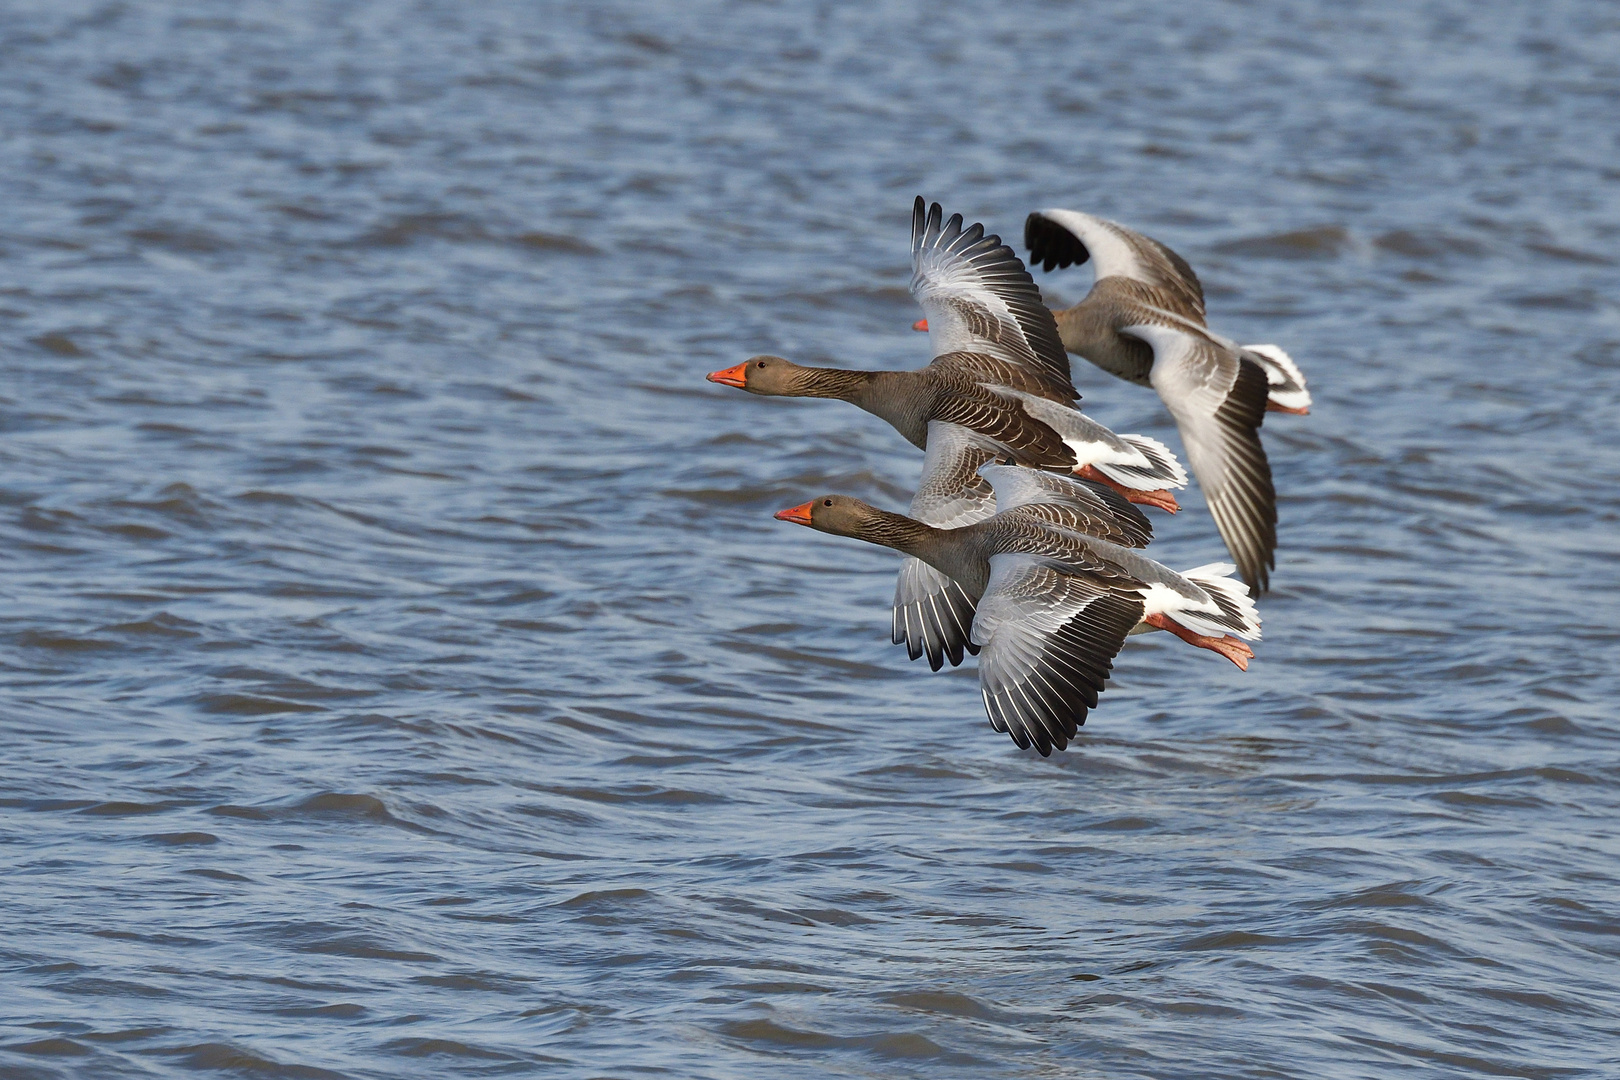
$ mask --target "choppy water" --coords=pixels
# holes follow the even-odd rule
[[[1599,1077],[1620,1075],[1620,734],[1620,304],[1620,10],[1607,3],[933,5],[14,2],[0,8],[0,596],[4,596],[0,1072],[7,1077],[207,1075],[391,1077]],[[1121,218],[1176,246],[1202,271],[1218,329],[1287,347],[1313,378],[1315,415],[1268,422],[1283,540],[1258,661],[1247,674],[1173,642],[1135,639],[1076,748],[1044,761],[987,728],[970,668],[933,677],[886,642],[894,556],[772,521],[769,511],[831,489],[901,506],[920,459],[880,422],[836,403],[751,399],[701,378],[759,350],[870,367],[927,360],[906,289],[909,202],[920,192],[1012,236],[1031,207],[1065,204]],[[1099,420],[1179,442],[1151,394],[1084,368],[1076,379]],[[1173,565],[1212,560],[1220,548],[1195,493],[1153,552]],[[1085,268],[1040,279],[1070,302],[1090,284]]]

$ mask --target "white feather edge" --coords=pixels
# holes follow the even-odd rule
[[[915,253],[910,291],[927,318],[931,351],[936,355],[959,350],[988,352],[1017,360],[1017,352],[971,333],[961,315],[947,304],[952,297],[967,298],[984,308],[1004,327],[1014,329],[1027,348],[1031,348],[1016,317],[1006,302],[987,285],[971,265],[957,253],[948,250],[949,245],[937,236],[933,242]]]
[[[1243,345],[1242,350],[1259,358],[1261,366],[1266,372],[1270,388],[1268,395],[1271,401],[1288,408],[1309,408],[1312,403],[1305,376],[1286,351],[1273,344]],[[1292,391],[1280,391],[1274,388],[1290,382],[1300,388]]]
[[[1133,460],[1125,461],[1111,460],[1077,461],[1076,470],[1083,468],[1085,464],[1092,464],[1111,479],[1125,487],[1135,490],[1161,490],[1165,488],[1182,488],[1188,484],[1188,475],[1173,452],[1163,444],[1149,437],[1135,434],[1125,434],[1118,437],[1128,444],[1144,445],[1161,456],[1173,475],[1169,480],[1149,478],[1116,469],[1111,466],[1122,465],[1153,469],[1153,465],[1138,448]],[[1082,455],[1075,444],[1065,441],[1080,459]]]

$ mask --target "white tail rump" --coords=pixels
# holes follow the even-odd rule
[[[1180,609],[1166,612],[1175,620],[1195,632],[1215,637],[1229,634],[1248,640],[1259,640],[1261,636],[1261,620],[1248,586],[1233,575],[1236,567],[1229,563],[1213,563],[1187,570],[1181,575],[1209,595],[1211,603],[1197,603],[1184,599]]]

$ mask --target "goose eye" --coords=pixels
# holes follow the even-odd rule
[[[759,361],[756,366],[759,368],[764,368],[767,364],[763,361]]]
[[[833,504],[831,499],[826,499],[823,504],[824,506],[831,507]]]

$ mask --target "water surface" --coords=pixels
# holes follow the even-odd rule
[[[1609,3],[822,4],[17,3],[0,11],[0,503],[4,768],[0,770],[0,1075],[253,1077],[1608,1077],[1620,1073],[1620,843],[1620,591],[1620,13]],[[1013,237],[1030,208],[1067,205],[1122,219],[1175,246],[1204,275],[1213,325],[1240,340],[1283,344],[1312,377],[1314,415],[1268,420],[1282,537],[1258,660],[1247,674],[1170,640],[1134,639],[1076,746],[1045,761],[987,728],[971,668],[934,676],[887,643],[893,555],[772,521],[770,511],[832,489],[903,506],[921,458],[882,423],[837,403],[753,399],[701,379],[757,351],[869,367],[926,362],[906,288],[910,202],[919,192]],[[1180,444],[1153,394],[1082,367],[1076,381],[1100,421]],[[1182,567],[1221,555],[1196,492],[1153,550]],[[1056,302],[1084,294],[1084,267],[1038,278]]]

